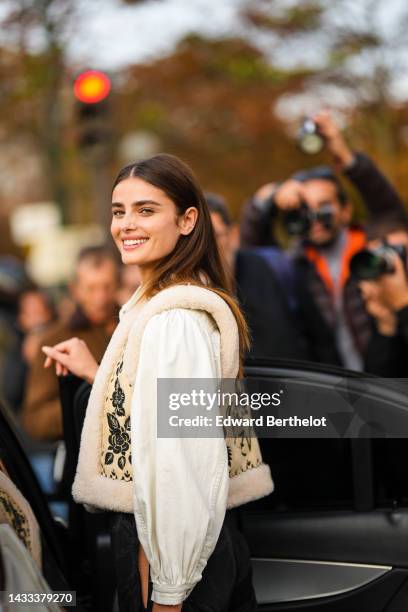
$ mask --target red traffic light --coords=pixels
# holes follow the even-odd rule
[[[87,104],[94,104],[100,102],[108,96],[111,86],[110,80],[107,75],[102,72],[94,70],[89,70],[80,74],[76,79],[74,83],[74,96],[81,102]]]

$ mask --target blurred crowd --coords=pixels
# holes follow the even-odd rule
[[[400,197],[383,173],[368,156],[350,148],[329,112],[321,112],[310,119],[324,144],[329,165],[300,170],[278,182],[261,186],[243,206],[239,225],[233,222],[227,203],[221,194],[206,193],[216,237],[236,295],[247,318],[253,342],[247,359],[311,361],[387,377],[404,377],[407,369],[408,339],[408,216]],[[90,246],[80,252],[65,296],[56,303],[46,291],[30,282],[21,263],[9,257],[0,258],[0,357],[1,395],[18,420],[28,441],[55,445],[63,436],[58,377],[53,367],[45,367],[42,346],[53,346],[73,336],[85,341],[96,359],[100,361],[118,320],[118,311],[139,286],[138,268],[121,266],[111,248],[106,246]],[[353,224],[353,204],[348,195],[347,182],[357,191],[364,206],[366,219],[364,225]]]

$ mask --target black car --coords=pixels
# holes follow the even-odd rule
[[[402,438],[366,437],[347,438],[347,423],[335,438],[260,438],[264,460],[270,464],[276,490],[269,497],[246,505],[240,511],[240,524],[248,542],[252,557],[256,592],[260,610],[279,612],[294,610],[328,612],[402,612],[408,609],[408,466],[406,458],[407,440]],[[402,432],[407,430],[408,409],[406,381],[391,381],[364,376],[337,368],[315,364],[258,362],[247,366],[245,374],[249,387],[269,392],[284,385],[297,385],[297,397],[308,398],[312,390],[322,392],[328,409],[339,396],[347,399],[349,405],[359,401],[374,415],[392,413],[393,421]]]

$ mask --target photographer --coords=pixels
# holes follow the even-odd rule
[[[274,239],[270,231],[271,222],[275,222],[278,213],[282,216],[288,232],[299,236],[295,259],[298,274],[297,279],[302,322],[308,336],[309,343],[314,349],[313,359],[320,362],[341,365],[352,370],[363,370],[363,359],[371,333],[371,324],[357,282],[349,275],[349,264],[353,255],[364,247],[365,235],[362,229],[351,225],[352,207],[335,173],[328,167],[317,167],[297,173],[277,186],[265,186],[246,204],[241,225],[242,243],[247,246],[273,244]],[[369,158],[360,153],[354,153],[348,146],[329,113],[323,112],[313,118],[337,169],[341,170],[359,191],[371,216],[403,212],[403,204],[394,189]]]
[[[368,248],[376,259],[374,263],[378,269],[382,262],[387,263],[388,271],[379,271],[372,280],[364,280],[359,283],[365,302],[367,310],[373,318],[375,325],[375,330],[369,344],[365,364],[365,371],[384,377],[406,377],[408,373],[407,359],[408,355],[408,281],[407,277],[408,269],[407,255],[408,247],[408,220],[396,218],[379,219],[367,228],[368,242]],[[370,270],[374,277],[373,263]]]
[[[358,254],[351,264],[353,275],[371,277],[372,280],[362,280],[360,285],[367,309],[374,321],[374,330],[366,352],[365,371],[386,378],[397,378],[397,388],[408,374],[408,285],[407,276],[408,222],[406,218],[395,216],[388,216],[374,221],[367,226],[367,249],[362,260]],[[403,438],[373,439],[373,455],[376,459],[375,464],[376,476],[385,496],[394,500],[400,500],[405,497],[408,472],[406,465],[406,448],[407,440]],[[358,257],[360,266],[355,265]]]

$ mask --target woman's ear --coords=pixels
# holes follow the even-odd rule
[[[179,223],[180,231],[182,235],[189,235],[193,230],[195,226],[198,216],[198,209],[195,207],[189,207],[184,213],[180,219]]]

